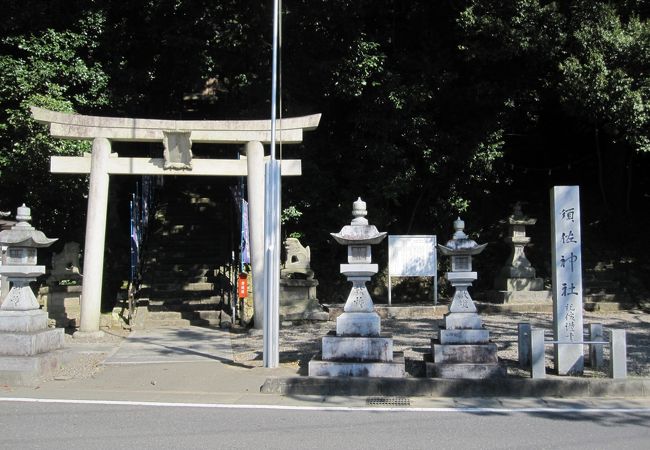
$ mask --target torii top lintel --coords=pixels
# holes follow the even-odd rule
[[[90,140],[101,137],[116,141],[147,142],[162,142],[165,132],[173,131],[182,132],[191,132],[191,141],[197,143],[215,143],[242,144],[253,141],[271,143],[271,120],[229,120],[225,121],[205,120],[167,120],[92,116],[58,112],[31,106],[32,117],[38,122],[50,124],[50,134],[57,138]],[[276,120],[276,139],[277,143],[293,144],[302,142],[302,132],[316,129],[322,114],[315,114],[306,116]]]

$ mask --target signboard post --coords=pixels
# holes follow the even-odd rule
[[[388,277],[388,304],[392,305],[392,288],[391,277],[433,277],[433,295],[434,305],[437,305],[437,270],[436,239],[436,235],[388,235],[389,252]]]
[[[558,375],[578,374],[583,372],[584,366],[583,345],[578,343],[583,342],[583,313],[582,267],[580,215],[579,186],[556,186],[551,189],[552,244],[553,272],[553,317],[555,348],[555,367]]]

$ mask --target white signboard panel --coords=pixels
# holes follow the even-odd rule
[[[552,243],[553,271],[554,339],[559,342],[555,347],[555,366],[559,375],[581,373],[584,367],[583,344],[570,345],[570,342],[583,342],[583,313],[582,267],[580,215],[579,186],[555,186],[551,191]]]
[[[391,304],[391,277],[433,277],[434,285],[434,301],[437,300],[437,272],[436,239],[436,235],[393,235],[388,237],[389,253],[388,288],[389,304]]]

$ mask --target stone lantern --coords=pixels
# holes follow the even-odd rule
[[[477,273],[472,271],[472,256],[480,254],[488,244],[479,245],[468,237],[464,232],[465,223],[459,217],[454,223],[454,233],[452,239],[448,241],[446,245],[438,244],[438,248],[442,254],[451,257],[451,272],[446,273],[446,278],[454,288],[454,294],[447,318],[447,327],[451,329],[456,328],[467,328],[467,325],[475,325],[478,329],[481,323],[477,314],[477,310],[467,288],[477,279]]]
[[[452,270],[445,275],[454,288],[454,295],[448,312],[445,316],[444,325],[440,327],[438,339],[432,339],[432,354],[433,362],[427,362],[427,376],[446,378],[484,378],[504,375],[504,369],[498,364],[496,344],[489,342],[489,331],[483,328],[482,323],[468,289],[477,278],[477,273],[472,270],[472,257],[482,252],[488,244],[478,244],[464,233],[465,223],[459,218],[454,223],[454,235],[445,245],[438,244],[438,248],[442,254],[451,257]]]
[[[517,202],[514,207],[512,215],[508,217],[509,229],[509,234],[503,240],[511,246],[511,253],[507,261],[495,283],[495,288],[500,290],[513,291],[539,291],[543,290],[543,279],[536,277],[536,272],[527,258],[525,254],[525,247],[530,243],[531,238],[526,235],[526,226],[536,225],[537,219],[528,217],[524,215],[521,207],[521,203]]]
[[[41,309],[28,283],[45,273],[45,266],[37,266],[37,249],[49,246],[58,239],[48,239],[41,231],[36,230],[28,222],[31,218],[29,208],[24,205],[18,208],[16,218],[18,223],[10,229],[0,232],[0,245],[8,246],[0,272],[13,285],[0,307],[0,380],[11,384],[26,385],[34,384],[38,378],[55,368],[58,364],[57,358],[47,352],[64,347],[63,329],[48,328],[48,314]]]
[[[14,285],[0,307],[0,310],[9,311],[23,311],[36,310],[40,307],[29,285],[33,281],[39,276],[45,273],[45,266],[37,266],[37,248],[48,247],[58,239],[48,239],[43,232],[36,230],[27,222],[31,220],[30,209],[23,204],[17,211],[16,218],[19,222],[9,230],[0,232],[0,245],[8,246],[0,272]]]
[[[378,315],[374,310],[374,306],[366,284],[378,271],[378,265],[371,263],[371,245],[380,243],[386,236],[387,232],[379,232],[374,225],[370,225],[365,217],[367,212],[365,203],[359,198],[353,204],[352,214],[354,218],[349,225],[344,226],[339,233],[330,233],[339,244],[347,246],[347,264],[340,264],[340,273],[346,276],[348,281],[352,282],[352,288],[344,306],[344,313],[337,318],[337,335],[353,335],[378,336],[380,332],[380,320]]]
[[[351,224],[343,227],[340,232],[331,234],[338,243],[347,246],[347,264],[340,264],[340,271],[353,284],[344,306],[344,312],[337,318],[336,333],[323,337],[321,358],[315,357],[309,364],[309,376],[356,376],[379,377],[403,377],[405,373],[403,354],[393,353],[393,341],[391,337],[380,335],[380,317],[374,310],[374,305],[366,284],[378,270],[378,265],[371,262],[371,246],[380,243],[386,236],[387,232],[379,232],[374,225],[370,225],[365,217],[367,213],[365,202],[359,198],[353,204],[352,219]]]

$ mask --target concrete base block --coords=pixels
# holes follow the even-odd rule
[[[337,336],[379,336],[380,332],[380,319],[379,315],[373,312],[369,313],[364,312],[356,313],[343,312],[337,319],[336,332]]]
[[[335,360],[376,361],[389,362],[393,360],[393,341],[391,337],[353,337],[331,336],[326,336],[322,338],[322,359],[326,361]]]
[[[316,288],[318,285],[318,281],[313,279],[298,279],[280,278],[280,291],[279,310],[280,320],[287,320],[291,321],[298,320],[329,320],[329,315],[324,312],[316,297]]]
[[[449,330],[445,329],[439,329],[439,340],[440,344],[485,344],[489,343],[489,331],[484,329],[468,329],[470,330],[456,329]]]
[[[502,304],[547,304],[552,305],[552,291],[548,290],[533,290],[517,291],[502,290],[498,291],[490,291],[482,293],[478,298],[481,301]]]
[[[331,361],[323,361],[319,354],[309,362],[308,371],[310,377],[320,376],[327,377],[361,377],[384,378],[402,378],[406,375],[404,357],[402,352],[395,352],[393,362],[353,362]]]
[[[63,348],[64,344],[64,330],[60,328],[54,329],[47,329],[39,331],[25,332],[0,332],[0,355],[23,356],[30,356],[48,352],[52,350]]]
[[[39,310],[30,310],[28,311],[0,311],[0,332],[31,332],[46,329],[48,322],[48,315],[45,311]]]
[[[445,327],[447,330],[462,329],[482,329],[482,322],[480,317],[475,313],[450,313],[445,316]]]
[[[55,321],[57,327],[73,327],[79,325],[80,315],[80,299],[82,288],[81,284],[72,286],[52,286],[44,287],[39,290],[39,303],[42,303],[47,311],[49,318]]]
[[[498,278],[495,283],[495,288],[499,290],[512,291],[540,291],[544,289],[544,280],[541,278],[535,278],[534,270],[531,277],[518,277],[514,276],[506,278]]]
[[[77,330],[72,335],[73,339],[98,339],[103,337],[104,336],[104,332],[100,330],[96,331],[83,331]]]
[[[440,363],[426,362],[426,374],[428,378],[441,378],[464,379],[477,379],[500,378],[506,376],[506,368],[498,364],[488,364],[466,363],[459,364],[449,363]]]
[[[432,346],[432,354],[434,363],[488,363],[495,364],[498,362],[497,353],[497,348],[496,344],[471,344],[449,345],[442,345],[435,342]]]
[[[12,386],[36,386],[40,382],[42,378],[51,375],[60,365],[63,358],[63,353],[61,350],[33,356],[0,356],[0,384]]]

